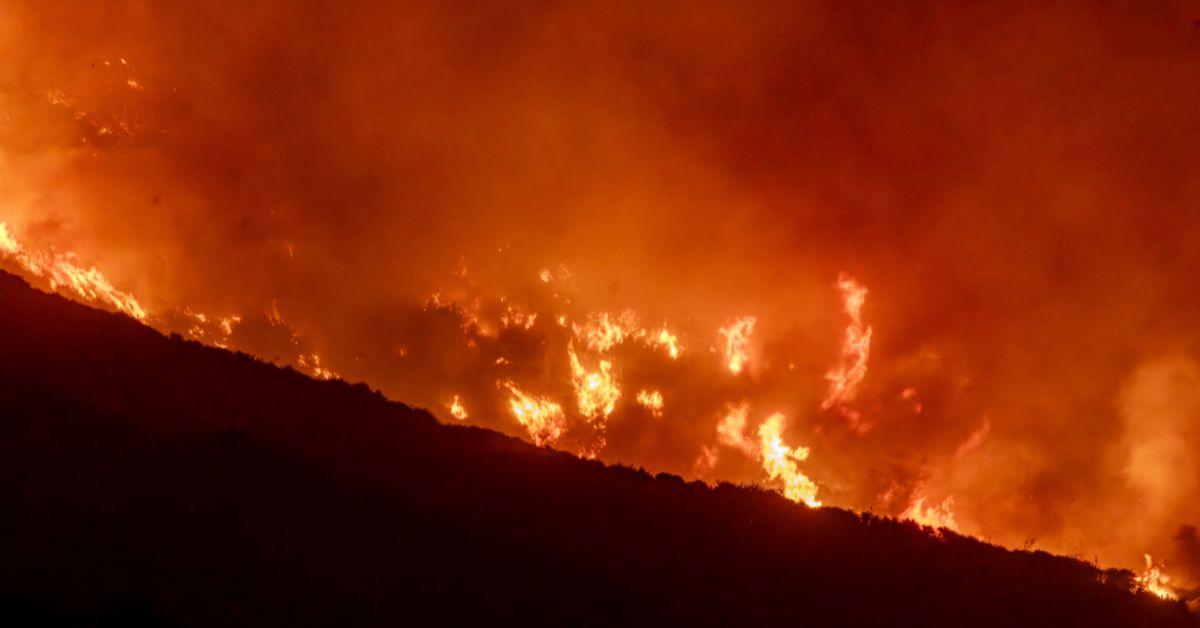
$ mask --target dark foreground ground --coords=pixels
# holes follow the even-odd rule
[[[81,623],[225,625],[488,624],[637,624],[849,626],[1196,626],[1183,605],[1129,593],[1130,575],[1042,553],[1008,551],[949,533],[939,540],[909,525],[834,509],[808,510],[769,492],[723,485],[717,488],[576,459],[481,429],[439,425],[429,414],[387,400],[361,385],[318,381],[250,358],[163,336],[133,321],[32,290],[19,279],[0,272],[0,625]]]

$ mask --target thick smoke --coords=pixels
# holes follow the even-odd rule
[[[678,361],[645,344],[625,343],[610,353],[624,395],[600,436],[599,457],[707,479],[763,480],[758,463],[717,441],[716,423],[732,404],[749,401],[751,429],[776,411],[789,417],[785,441],[812,448],[802,468],[820,485],[824,503],[897,514],[918,493],[937,503],[950,494],[964,530],[1010,545],[1025,543],[1133,566],[1145,551],[1169,557],[1181,525],[1197,525],[1199,404],[1197,354],[1200,164],[1200,9],[1188,1],[1146,7],[1131,3],[865,5],[834,2],[556,3],[10,2],[0,8],[0,217],[28,243],[72,249],[154,310],[241,315],[228,343],[269,360],[292,361],[299,343],[328,369],[448,417],[444,404],[459,394],[475,423],[523,435],[496,380],[510,380],[571,407],[569,333],[555,318],[635,309],[647,327],[666,324],[685,346]],[[849,413],[820,407],[847,323],[833,283],[843,270],[870,289],[862,317],[874,329],[869,370]],[[723,367],[718,328],[748,314],[758,317],[747,374],[733,378]],[[662,391],[662,418],[632,403],[642,387]],[[499,325],[510,306],[540,315],[531,329]]]

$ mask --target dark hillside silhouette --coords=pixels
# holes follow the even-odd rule
[[[1132,575],[1042,553],[1009,551],[949,533],[939,539],[911,525],[835,509],[808,510],[769,491],[698,483],[574,458],[485,430],[438,424],[429,414],[387,400],[362,385],[320,381],[240,355],[164,336],[135,322],[33,290],[18,278],[0,272],[0,600],[9,625],[83,623],[195,625],[516,624],[595,625],[599,624],[929,626],[1195,626],[1183,605],[1129,592]]]

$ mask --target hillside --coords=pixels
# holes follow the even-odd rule
[[[481,429],[440,425],[429,414],[386,399],[362,385],[320,381],[241,355],[167,337],[128,319],[33,290],[18,278],[0,272],[0,603],[6,616],[36,622],[207,625],[340,625],[394,623],[430,616],[437,623],[629,624],[1195,626],[1183,605],[1129,593],[1132,575],[1042,553],[1009,551],[947,532],[939,538],[910,525],[830,508],[810,510],[767,491],[726,485],[718,487],[582,460]]]

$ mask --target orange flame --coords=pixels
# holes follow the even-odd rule
[[[815,483],[799,470],[798,463],[805,461],[809,454],[808,448],[798,446],[794,448],[788,448],[782,439],[782,431],[785,418],[783,414],[777,413],[770,416],[759,428],[759,432],[762,464],[770,479],[784,481],[783,495],[792,501],[804,503],[810,507],[819,507],[822,503],[815,498],[819,489]]]
[[[1156,566],[1150,554],[1144,554],[1145,570],[1135,578],[1135,591],[1146,591],[1162,599],[1174,600],[1179,598],[1174,590],[1169,584],[1170,578],[1160,564]]]
[[[859,383],[863,380],[866,374],[869,355],[872,329],[862,323],[861,313],[867,294],[867,289],[845,273],[841,273],[836,284],[842,296],[844,311],[850,319],[850,324],[847,328],[841,352],[840,365],[826,374],[826,378],[830,383],[829,391],[821,407],[827,409],[838,403],[851,400],[855,397]]]
[[[590,371],[583,367],[574,349],[573,343],[568,343],[568,351],[572,372],[572,380],[576,393],[578,406],[580,414],[591,419],[606,417],[612,413],[621,394],[611,370],[611,361],[602,359],[598,362],[598,370]]]
[[[736,320],[728,326],[720,328],[719,332],[725,339],[725,354],[729,370],[735,374],[741,373],[748,359],[748,350],[749,338],[753,333],[756,322],[756,318],[752,316],[746,316]]]
[[[546,446],[555,444],[566,429],[566,418],[561,405],[547,398],[537,396],[523,392],[511,382],[500,382],[499,385],[506,387],[511,394],[510,405],[513,414],[520,424],[525,427],[534,443],[539,446]]]
[[[938,530],[943,528],[955,531],[959,531],[958,525],[953,514],[953,508],[954,496],[949,496],[939,505],[925,506],[925,497],[915,495],[909,506],[899,517],[911,520],[920,525]]]
[[[656,390],[644,389],[637,392],[636,399],[638,403],[649,410],[654,417],[659,417],[663,416],[662,409],[664,406],[664,400],[662,394]]]
[[[469,418],[469,414],[461,402],[459,395],[454,395],[447,407],[449,412],[452,417],[460,421],[462,421]]]
[[[61,288],[80,299],[113,308],[143,322],[147,317],[147,312],[131,294],[117,290],[101,272],[93,267],[83,268],[74,253],[53,253],[26,249],[11,235],[5,222],[0,222],[0,254],[14,262],[25,271],[34,276],[46,279],[51,289],[57,291]]]

